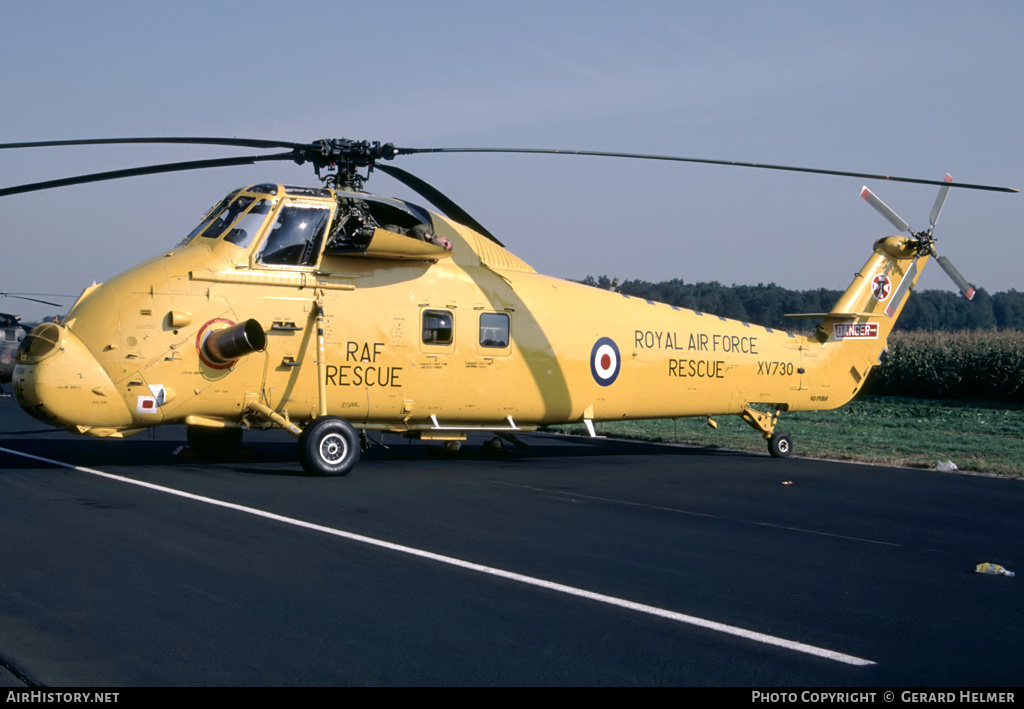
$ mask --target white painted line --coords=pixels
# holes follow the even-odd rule
[[[758,642],[855,666],[874,665],[873,661],[754,631],[574,587],[385,541],[253,508],[126,477],[66,463],[0,447],[0,451],[97,476],[208,504],[241,512],[392,551],[435,561],[444,564],[581,598]]]

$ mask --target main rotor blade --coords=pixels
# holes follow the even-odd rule
[[[503,248],[504,244],[500,241],[483,226],[449,198],[428,183],[406,171],[390,165],[375,163],[374,168],[379,170],[399,181],[422,196],[437,207],[447,216],[454,220],[471,228]]]
[[[17,194],[79,184],[153,174],[221,167],[245,165],[266,161],[295,160],[294,152],[267,155],[226,158],[154,165],[84,175],[16,186],[0,189],[0,197]]]
[[[975,293],[975,290],[945,256],[938,256],[937,262],[954,282],[963,294],[968,300],[972,300]]]
[[[55,303],[35,298],[19,295],[8,293],[0,293],[0,297],[7,297],[19,299],[45,304],[56,307],[65,307],[60,304]]]
[[[939,193],[930,214],[930,223],[933,229],[936,225],[950,188],[951,184],[947,184],[940,188]],[[945,183],[952,183],[953,179],[951,175],[947,173],[945,179]]]
[[[285,148],[293,150],[296,162],[307,160],[329,164],[340,158],[355,158],[356,164],[364,165],[378,158],[390,159],[396,156],[423,153],[485,153],[578,155],[681,162],[753,168],[837,176],[843,176],[921,184],[930,184],[945,187],[948,183],[932,180],[886,175],[780,165],[662,155],[596,151],[549,149],[507,148],[396,148],[391,144],[370,143],[345,140],[322,140],[309,143],[255,139],[203,137],[142,137],[138,138],[110,138],[24,142],[0,144],[0,149],[31,148],[40,147],[115,144],[176,144],[219,145],[262,149]],[[1019,189],[967,183],[954,183],[954,187],[969,189],[1016,193]],[[366,152],[371,148],[385,150],[376,154]]]
[[[119,144],[180,144],[213,145],[258,148],[288,148],[295,149],[308,147],[308,145],[298,143],[251,139],[196,137],[143,137],[139,138],[110,138],[10,143],[0,144],[0,149],[8,149],[65,146]]]
[[[592,151],[548,149],[486,148],[395,148],[396,155],[427,153],[491,153],[579,155],[682,162],[742,167],[859,178],[944,186],[946,182],[933,180],[885,175],[757,163],[682,157],[661,155]],[[954,187],[979,190],[1016,193],[1018,189],[1013,188],[964,183],[954,183]]]
[[[912,234],[914,233],[910,226],[889,207],[865,186],[862,190],[861,197],[874,207],[883,216],[894,226],[901,231],[905,231]]]

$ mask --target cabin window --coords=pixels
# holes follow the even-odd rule
[[[453,317],[451,311],[437,310],[424,310],[423,315],[423,333],[422,340],[424,344],[439,345],[450,345],[453,341]]]
[[[256,234],[264,222],[271,209],[272,203],[266,199],[260,199],[246,212],[224,236],[224,240],[246,249],[251,245]]]
[[[509,344],[510,325],[509,316],[503,313],[481,313],[480,318],[479,344],[483,347],[498,348],[507,348]]]
[[[258,256],[259,263],[270,265],[299,266],[312,266],[316,264],[331,210],[326,207],[322,207],[288,204],[281,209],[274,225],[268,234]]]

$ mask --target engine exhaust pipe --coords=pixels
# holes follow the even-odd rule
[[[250,319],[224,329],[212,331],[204,338],[202,345],[202,352],[206,359],[217,365],[225,365],[251,353],[264,350],[267,344],[266,334],[260,323],[254,319]]]

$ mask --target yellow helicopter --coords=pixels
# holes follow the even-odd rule
[[[61,323],[44,323],[31,331],[18,349],[12,385],[19,404],[31,415],[55,426],[96,437],[122,437],[162,423],[185,423],[190,445],[202,451],[230,451],[248,428],[280,427],[298,437],[298,457],[309,474],[344,475],[358,462],[368,429],[451,443],[476,430],[508,435],[553,423],[582,422],[593,436],[595,421],[675,417],[738,415],[765,437],[771,456],[790,456],[793,441],[775,428],[782,412],[837,408],[853,398],[886,348],[886,340],[926,262],[935,255],[933,231],[950,186],[1016,192],[1007,188],[846,172],[654,155],[571,150],[581,155],[721,164],[940,185],[927,231],[915,231],[865,187],[862,196],[905,235],[882,238],[831,312],[806,315],[822,319],[813,335],[803,336],[627,296],[539,274],[446,196],[410,173],[383,162],[415,153],[460,152],[565,153],[569,150],[399,148],[389,143],[335,139],[306,143],[214,138],[116,138],[3,144],[0,149],[123,143],[181,143],[287,150],[264,155],[154,165],[5,188],[0,196],[138,175],[279,160],[312,163],[323,188],[260,183],[233,191],[207,213],[196,228],[170,251],[83,292]],[[447,216],[362,190],[373,169],[387,173],[417,192]],[[938,262],[969,299],[974,291],[947,259]]]

